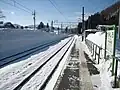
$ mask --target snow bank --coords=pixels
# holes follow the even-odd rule
[[[101,47],[104,48],[105,37],[105,33],[101,32],[97,32],[94,34],[89,34],[86,39],[90,40],[91,41]]]
[[[99,86],[99,90],[113,90],[111,86],[111,84],[113,84],[114,79],[111,75],[112,61],[113,60],[109,60],[105,61],[102,57],[102,59],[100,59],[100,64],[95,66],[99,69],[100,73],[101,81],[102,83],[100,87]],[[99,46],[103,48],[105,47],[105,33],[101,32],[97,32],[94,34],[89,34],[86,39],[90,40],[91,41]],[[118,38],[116,41],[116,56],[119,57],[120,57],[120,41]],[[118,68],[118,77],[120,74],[120,63],[119,61]],[[104,53],[103,51],[102,53]]]

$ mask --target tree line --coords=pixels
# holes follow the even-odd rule
[[[104,16],[104,15],[98,12],[93,15],[89,16],[87,20],[86,20],[84,24],[85,24],[85,29],[95,29],[97,25],[114,25],[112,24],[117,25],[118,25],[118,23],[119,17],[117,13],[116,15],[111,17],[112,18],[106,19]],[[78,32],[81,33],[82,33],[82,22],[79,22],[78,25]]]

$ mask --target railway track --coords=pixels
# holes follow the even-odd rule
[[[0,68],[1,68],[12,63],[16,62],[18,60],[30,55],[36,52],[41,50],[42,49],[46,48],[60,41],[61,40],[56,40],[58,41],[53,41],[39,45],[35,47],[29,49],[15,54],[5,57],[1,59],[0,60]]]
[[[63,45],[56,51],[49,56],[45,58],[44,57],[44,62],[40,64],[41,63],[39,63],[32,67],[35,67],[33,68],[28,68],[34,71],[28,72],[26,76],[24,76],[24,73],[26,73],[25,71],[23,72],[19,75],[14,78],[14,79],[8,82],[2,86],[1,85],[0,90],[21,90],[30,80],[34,78],[37,73],[41,71],[39,70],[41,70],[46,67],[50,64],[51,60],[53,60],[53,57],[55,60],[55,57],[59,56],[59,58],[56,58],[58,59],[54,61],[56,62],[54,66],[51,65],[53,64],[49,65],[52,67],[50,67],[51,69],[48,75],[47,74],[47,78],[43,81],[45,82],[42,82],[38,90],[43,90],[50,79],[58,66],[59,66],[59,64],[70,47],[74,40],[74,38],[71,38],[70,40]],[[15,78],[19,79],[18,78],[22,75],[23,76],[21,80],[16,81],[16,80]],[[61,56],[58,54],[62,53]],[[12,83],[13,85],[10,87],[10,86]],[[29,71],[28,69],[27,71]]]

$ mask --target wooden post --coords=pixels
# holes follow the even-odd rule
[[[119,11],[119,20],[118,24],[119,22],[118,26],[119,24],[118,29],[118,37],[120,40],[120,9]]]
[[[93,49],[92,56],[94,56],[94,43],[93,45]]]
[[[115,53],[116,43],[116,26],[114,26],[113,30],[114,28],[114,48],[113,53],[113,57],[115,57]],[[114,68],[115,58],[113,58],[112,67],[112,75],[114,75]]]
[[[118,60],[116,60],[115,71],[115,73],[114,84],[115,89],[117,86],[117,72],[118,64]]]
[[[99,46],[99,50],[98,59],[98,63],[99,65],[100,53],[101,48]]]
[[[105,45],[104,56],[105,61],[106,59],[106,54],[107,42],[107,30],[105,30]]]
[[[96,56],[97,50],[97,46],[96,44],[95,51],[95,59],[96,61]]]

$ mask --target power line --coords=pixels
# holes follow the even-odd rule
[[[49,1],[59,13],[68,21],[68,20],[63,14],[56,6],[51,0],[49,0]]]
[[[15,0],[10,0],[19,5],[32,12],[32,10],[21,4]]]
[[[32,14],[32,13],[22,8],[18,7],[17,6],[7,2],[2,0],[0,0],[2,2],[5,4],[7,4],[11,6],[15,7],[19,9],[29,13]]]
[[[10,0],[14,2],[14,5],[8,2],[6,2],[1,0],[1,2],[5,3],[5,4],[8,4],[8,5],[18,8],[19,9],[22,10],[33,15],[33,19],[34,19],[34,30],[35,30],[35,18],[36,16],[35,16],[36,14],[35,14],[35,9],[34,12],[32,12],[33,11],[25,6],[15,1],[15,0]],[[20,5],[21,7],[23,7],[23,8],[18,7],[16,4]],[[24,8],[24,9],[23,9]]]

